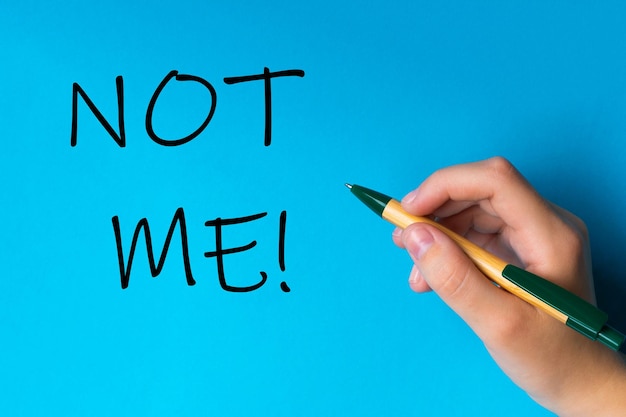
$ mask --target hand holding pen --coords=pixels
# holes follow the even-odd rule
[[[461,316],[483,341],[490,354],[509,377],[539,403],[563,417],[588,416],[621,416],[626,414],[626,368],[620,355],[556,320],[540,308],[492,284],[456,242],[432,224],[417,222],[395,231],[393,237],[396,244],[407,249],[415,264],[409,278],[410,287],[417,292],[434,291],[457,313]],[[592,304],[595,300],[586,227],[580,219],[541,198],[509,162],[500,157],[485,161],[446,168],[436,172],[402,200],[401,209],[415,216],[428,216],[508,263],[544,278]]]

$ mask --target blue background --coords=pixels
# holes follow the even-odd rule
[[[501,416],[549,416],[503,375],[468,328],[433,294],[417,295],[408,290],[409,257],[390,242],[391,226],[377,219],[347,192],[343,182],[355,182],[401,197],[438,167],[500,155],[509,158],[545,196],[584,218],[590,229],[599,302],[621,328],[626,328],[623,308],[626,235],[625,209],[626,57],[625,7],[620,2],[552,1],[447,1],[289,2],[285,1],[175,2],[47,2],[26,0],[0,6],[0,101],[2,224],[0,247],[0,412],[5,415],[130,416],[382,416]],[[171,69],[205,78],[217,89],[217,110],[207,129],[193,141],[178,147],[159,146],[148,137],[144,124],[147,105],[157,85]],[[158,256],[176,208],[184,207],[195,286],[186,286],[177,231],[161,275],[152,279],[140,238],[128,289],[121,289],[111,217],[119,215],[126,258],[135,224],[147,216]],[[207,91],[195,83],[172,83],[163,91],[154,113],[154,128],[162,137],[183,137],[202,123],[211,102]],[[245,216],[262,212],[268,216],[250,223],[224,227],[224,248],[258,241],[256,248],[224,257],[226,279],[233,285],[250,285],[267,271],[267,284],[252,293],[238,294],[221,290],[214,258],[203,257],[215,248],[215,229],[204,225],[206,220]],[[79,99],[77,147],[70,147],[72,84],[77,81],[117,129],[115,76],[123,75],[127,146],[120,149]],[[273,141],[264,148],[263,82],[225,85],[222,78],[262,73],[264,66],[274,70],[302,69],[306,76],[273,79]],[[284,272],[278,264],[279,215],[287,210]],[[286,294],[279,286],[284,280],[292,290]]]

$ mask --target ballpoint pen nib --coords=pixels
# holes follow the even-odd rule
[[[345,186],[350,189],[352,189],[352,185],[348,183],[345,183]]]

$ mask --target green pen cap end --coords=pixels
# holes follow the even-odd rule
[[[608,325],[605,325],[598,334],[597,340],[613,350],[618,351],[623,344],[626,336],[621,333],[615,329]]]
[[[607,324],[608,315],[587,301],[544,279],[512,265],[507,265],[503,272],[503,276],[513,282],[521,288],[567,316],[566,324],[570,327],[591,339],[598,341],[615,351],[626,348],[624,335]]]

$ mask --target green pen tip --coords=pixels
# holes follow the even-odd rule
[[[352,189],[352,185],[348,183],[345,183],[345,186],[350,189]]]

